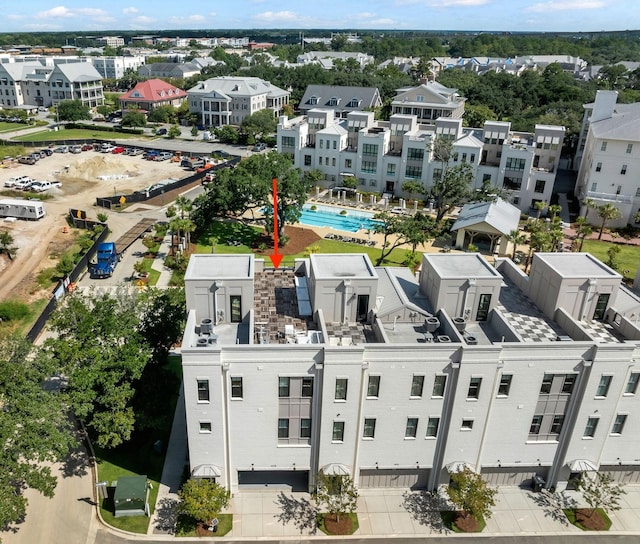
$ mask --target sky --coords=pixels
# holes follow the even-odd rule
[[[10,1],[0,0],[3,17],[0,32],[132,30],[211,29],[336,29],[508,31],[584,32],[640,29],[640,5],[637,0],[311,0],[194,0],[185,3],[174,0],[113,0],[98,2],[94,0],[66,0],[64,4],[55,5],[49,0]]]

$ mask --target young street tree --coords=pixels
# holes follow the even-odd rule
[[[597,472],[593,475],[587,474],[582,476],[577,482],[577,489],[581,492],[584,499],[592,510],[591,515],[593,515],[598,508],[602,508],[607,511],[616,511],[620,509],[620,502],[622,495],[626,494],[622,484],[615,482],[609,474],[601,472]]]
[[[0,231],[0,255],[6,254],[10,261],[12,261],[14,256],[17,251],[17,248],[14,244],[14,239],[12,235],[7,231]]]
[[[341,516],[355,513],[357,509],[358,492],[351,477],[347,475],[339,475],[325,474],[321,472],[316,476],[317,487],[314,495],[314,499],[320,508],[325,510],[329,515],[334,517],[336,521],[340,521]]]
[[[495,505],[494,498],[498,490],[490,488],[480,475],[476,473],[466,466],[462,471],[455,473],[451,475],[452,484],[446,489],[448,495],[451,502],[462,510],[464,518],[471,516],[477,519],[488,519],[492,516],[491,507]]]
[[[599,231],[598,240],[600,240],[602,236],[604,229],[606,225],[609,221],[617,219],[621,217],[621,213],[619,209],[614,205],[610,203],[597,207],[597,211],[598,215],[601,220],[601,225]]]
[[[49,498],[53,496],[57,481],[48,464],[63,459],[74,443],[66,408],[63,403],[61,395],[42,385],[51,374],[45,360],[31,355],[32,345],[24,338],[3,334],[0,338],[0,396],[2,407],[0,411],[0,440],[2,447],[0,454],[0,529],[5,529],[11,524],[21,521],[26,514],[27,500],[23,494],[29,487]]]
[[[206,479],[192,479],[187,480],[178,493],[181,502],[177,505],[178,512],[187,515],[204,524],[210,524],[213,519],[216,518],[221,511],[228,506],[230,495],[229,491],[217,483],[212,480]]]

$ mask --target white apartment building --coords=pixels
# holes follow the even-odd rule
[[[289,268],[270,269],[252,255],[192,255],[185,276],[188,317],[181,347],[190,469],[193,476],[213,478],[234,492],[247,487],[289,486],[301,490],[312,489],[317,472],[349,473],[360,488],[399,487],[433,489],[449,481],[449,473],[466,463],[493,484],[520,485],[538,474],[551,487],[564,488],[569,480],[585,470],[606,471],[619,481],[640,482],[640,456],[637,437],[640,430],[639,299],[621,284],[621,276],[588,254],[562,253],[535,254],[528,277],[507,259],[498,259],[493,267],[479,254],[424,254],[419,277],[406,268],[374,267],[366,254],[314,254]]]
[[[473,188],[480,188],[486,179],[494,186],[507,190],[511,202],[525,212],[531,211],[537,201],[550,201],[566,128],[559,126],[536,125],[534,134],[513,132],[508,122],[487,121],[483,128],[463,128],[461,118],[441,117],[428,124],[420,124],[416,115],[393,114],[389,121],[375,121],[373,112],[349,112],[345,119],[336,119],[333,111],[312,109],[307,115],[291,119],[281,117],[277,134],[279,152],[289,155],[297,167],[303,170],[320,169],[324,174],[323,187],[342,186],[345,177],[356,177],[358,190],[402,197],[410,196],[403,188],[405,182],[418,180],[429,190],[443,173],[443,165],[433,157],[432,142],[437,136],[453,139],[453,150],[449,167],[465,162],[471,165],[474,175]]]
[[[416,87],[399,89],[391,104],[391,110],[392,114],[415,115],[420,123],[432,123],[437,119],[444,117],[462,119],[466,99],[460,96],[455,89],[450,89],[436,82],[429,82]]]
[[[213,128],[225,125],[240,125],[244,118],[260,110],[269,109],[273,110],[275,116],[279,116],[284,106],[288,104],[290,93],[262,79],[253,77],[245,77],[223,76],[200,82],[194,87],[188,90],[189,99],[189,111],[200,115],[200,123],[207,128]]]
[[[133,70],[137,72],[138,68],[146,64],[144,55],[136,55],[134,56],[127,56],[107,57],[103,56],[93,57],[87,57],[88,59],[103,79],[118,79],[123,78],[126,70]]]
[[[332,69],[336,60],[346,61],[353,60],[359,65],[360,69],[364,69],[364,67],[375,62],[375,58],[373,56],[360,52],[316,51],[308,51],[298,55],[296,62],[298,65],[319,64],[325,69]]]
[[[593,200],[598,206],[610,203],[616,206],[621,212],[621,218],[607,223],[611,227],[620,227],[635,223],[635,216],[640,210],[640,103],[617,104],[617,91],[597,91],[595,102],[584,106],[585,110],[579,142],[574,164],[578,171],[575,194],[583,203],[586,198]],[[596,224],[600,222],[595,210],[590,210],[588,218]]]
[[[115,48],[121,47],[125,45],[125,41],[124,38],[117,36],[105,36],[103,37],[96,38],[96,42],[99,44],[110,47]]]

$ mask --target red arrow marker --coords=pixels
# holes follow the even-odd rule
[[[279,254],[278,216],[277,187],[277,178],[273,178],[273,199],[274,221],[274,254],[269,256],[273,264],[276,269],[278,268],[281,262],[283,256]]]

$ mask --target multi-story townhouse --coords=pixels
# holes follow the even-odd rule
[[[436,82],[428,82],[416,87],[399,89],[391,104],[391,110],[392,114],[415,115],[420,123],[433,123],[437,118],[448,117],[456,119],[461,119],[464,112],[464,106],[466,99],[458,94],[456,89],[450,89]]]
[[[51,103],[56,104],[63,100],[78,100],[91,109],[104,104],[104,98],[102,82],[102,77],[94,67],[90,63],[84,62],[76,62],[78,63],[60,64],[56,64],[50,74],[48,84]]]
[[[139,67],[145,64],[145,57],[142,55],[136,55],[134,56],[119,56],[107,57],[103,56],[87,57],[87,58],[101,75],[103,79],[119,79],[124,77],[125,71],[130,70],[137,71]]]
[[[511,131],[510,123],[487,121],[482,129],[463,128],[461,118],[442,117],[429,124],[419,124],[417,115],[396,113],[387,121],[375,121],[373,112],[350,112],[345,119],[336,119],[332,111],[311,109],[307,115],[290,120],[282,116],[278,125],[278,150],[290,156],[296,166],[304,170],[319,169],[325,174],[321,185],[328,187],[341,186],[345,177],[356,177],[358,190],[400,197],[410,197],[403,187],[406,181],[419,181],[429,190],[443,173],[445,167],[465,163],[471,166],[474,178],[473,187],[480,188],[485,181],[508,192],[510,201],[524,211],[531,211],[537,201],[549,202],[560,157],[565,129],[559,126],[536,125],[534,134]],[[444,165],[433,157],[433,140],[438,137],[449,138],[454,144],[449,164]]]
[[[189,111],[199,115],[201,124],[209,129],[225,125],[240,125],[245,117],[264,109],[272,109],[275,116],[280,114],[284,106],[288,104],[290,93],[264,80],[253,77],[245,77],[223,76],[200,82],[194,87],[188,90],[189,100]]]
[[[405,487],[433,489],[449,481],[449,473],[466,464],[495,484],[519,485],[537,475],[551,487],[564,488],[579,472],[601,470],[624,482],[640,482],[640,456],[637,448],[640,370],[638,363],[640,332],[634,318],[640,310],[640,299],[625,288],[619,275],[588,254],[562,253],[536,254],[528,276],[506,259],[498,259],[493,267],[479,254],[425,254],[418,278],[409,269],[374,267],[366,255],[312,255],[289,269],[270,269],[252,255],[192,255],[185,278],[188,317],[181,347],[190,470],[194,476],[214,478],[234,492],[246,486],[288,485],[295,489],[312,489],[316,472],[350,473],[359,487]]]
[[[200,74],[201,68],[200,66],[194,63],[159,62],[156,63],[146,64],[139,66],[138,70],[138,75],[143,78],[167,78],[186,79]]]
[[[316,51],[307,51],[297,56],[296,63],[300,65],[318,64],[325,69],[332,69],[336,60],[345,61],[355,61],[361,69],[368,65],[372,64],[376,61],[373,56],[360,52]]]
[[[382,101],[378,89],[373,87],[359,87],[343,86],[321,85],[309,85],[300,101],[299,109],[302,114],[306,114],[311,109],[328,109],[333,110],[336,116],[344,119],[348,113],[353,111],[372,110],[382,106]]]
[[[584,205],[586,199],[592,200],[596,205],[613,204],[621,213],[621,218],[607,222],[610,227],[620,227],[629,224],[636,224],[636,215],[640,210],[640,103],[617,104],[617,91],[597,91],[595,102],[584,106],[585,112],[574,164],[578,171],[575,194],[583,204],[583,213],[589,213],[588,217],[596,224],[600,221],[593,209],[587,210]]]

